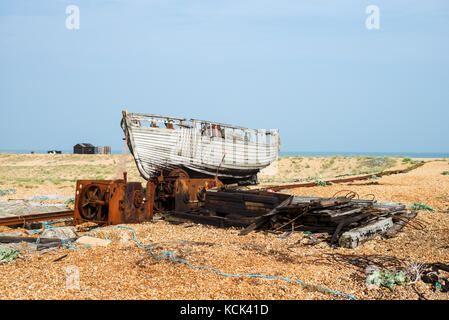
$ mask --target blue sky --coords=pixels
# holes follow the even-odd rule
[[[31,150],[70,149],[78,142],[90,142],[96,145],[111,145],[113,149],[121,151],[123,134],[119,125],[122,110],[205,119],[256,128],[280,128],[282,151],[449,152],[449,1],[442,1],[282,0],[153,0],[68,0],[1,0],[0,8],[0,149],[27,149]],[[367,5],[377,5],[380,10],[380,30],[368,30],[365,26]],[[74,4],[80,8],[80,30],[66,29],[66,6]]]

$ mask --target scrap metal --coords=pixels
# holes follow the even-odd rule
[[[166,176],[162,172],[158,177],[149,179],[144,190],[140,182],[128,182],[126,172],[124,174],[124,179],[110,180],[77,180],[74,216],[74,223],[93,222],[101,225],[106,224],[137,223],[151,220],[155,211],[185,211],[197,209],[204,203],[206,190],[224,185],[218,179],[192,178],[182,169],[175,169]]]

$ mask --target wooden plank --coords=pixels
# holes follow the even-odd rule
[[[293,197],[289,197],[280,204],[271,210],[266,214],[262,216],[255,222],[240,232],[239,235],[245,235],[249,233],[257,228],[262,225],[270,219],[270,217],[277,213],[277,209],[284,206],[288,205],[292,201]]]
[[[393,227],[392,217],[384,219],[377,220],[371,223],[362,226],[357,228],[352,229],[343,233],[339,239],[339,246],[346,248],[354,248],[366,241],[373,238],[378,235],[386,232]]]
[[[212,192],[208,191],[206,194],[206,201],[209,199],[213,200],[217,200],[235,202],[242,202],[247,201],[254,202],[272,204],[276,204],[280,202],[276,196],[272,196],[260,195],[247,192]]]
[[[409,221],[417,216],[417,212],[415,211],[411,211],[408,215],[405,211],[403,215],[394,216],[393,219],[395,222],[392,228],[385,233],[385,236],[390,238],[395,236]]]
[[[247,227],[250,222],[245,218],[241,218],[235,219],[217,216],[208,216],[190,213],[180,212],[170,212],[170,214],[176,217],[194,222],[204,224],[211,225],[217,227]]]
[[[361,208],[356,208],[351,210],[340,212],[334,212],[330,211],[329,210],[328,215],[331,221],[335,221],[343,219],[347,217],[352,216],[359,213],[363,212],[363,209]]]
[[[344,197],[338,197],[336,198],[328,198],[313,200],[310,201],[311,206],[314,208],[325,208],[332,207],[338,205],[345,204],[351,201],[351,199]]]
[[[169,214],[175,217],[188,220],[195,222],[202,223],[215,226],[220,227],[224,225],[224,218],[219,216],[207,216],[196,214],[191,214],[183,212],[179,212],[175,211],[177,212],[170,212]]]
[[[62,240],[61,240],[57,238],[41,238],[27,237],[7,236],[0,236],[0,243],[18,243],[22,242],[35,243],[35,242],[40,243],[48,243],[60,241],[62,244]],[[74,241],[78,238],[71,238],[67,239],[64,239],[65,243],[69,241]]]
[[[348,217],[339,222],[339,223],[333,235],[331,240],[331,244],[334,244],[341,230],[346,226],[350,224],[361,220],[371,215],[367,213],[360,213],[362,214],[351,217]]]

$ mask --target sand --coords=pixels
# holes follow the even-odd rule
[[[253,232],[245,236],[238,236],[239,229],[220,229],[188,222],[177,225],[161,220],[135,225],[125,225],[133,228],[140,243],[154,247],[155,256],[135,242],[131,231],[113,226],[94,230],[91,235],[114,240],[108,247],[93,247],[76,250],[59,249],[55,252],[24,254],[12,263],[0,264],[0,299],[313,299],[350,299],[346,296],[322,291],[325,290],[339,292],[361,299],[449,299],[448,293],[433,292],[430,285],[422,282],[398,286],[392,291],[386,288],[367,289],[364,271],[354,265],[329,259],[329,254],[342,254],[395,256],[403,267],[411,262],[449,262],[449,176],[441,174],[449,169],[448,159],[427,159],[423,166],[404,174],[392,175],[372,180],[321,187],[291,189],[289,193],[298,195],[331,196],[342,190],[353,190],[361,196],[373,193],[378,200],[408,203],[423,202],[434,208],[435,212],[419,211],[418,217],[393,239],[376,238],[354,249],[331,249],[325,241],[314,245],[307,245],[307,234],[295,233],[286,238],[271,233]],[[15,155],[0,155],[0,189],[16,188],[16,194],[0,197],[0,202],[10,198],[23,198],[35,195],[55,194],[73,196],[74,184],[71,180],[113,175],[119,156],[89,156],[73,158],[69,154],[59,157],[40,155],[34,158]],[[348,158],[336,159],[328,168],[329,158],[280,159],[285,167],[270,179],[282,181],[289,179],[307,179],[321,172],[322,178],[346,174],[354,174],[354,170],[367,171],[359,164],[367,159]],[[172,252],[175,258],[187,261],[193,266],[210,266],[218,272],[233,275],[257,274],[299,280],[310,285],[305,287],[299,283],[265,278],[221,276],[211,269],[195,268],[163,258],[163,251]],[[411,162],[399,158],[387,168],[407,167]],[[139,179],[132,158],[128,158],[128,170],[135,180]],[[69,281],[75,273],[79,275],[79,285],[71,289]],[[311,168],[299,167],[290,160],[306,161]],[[312,168],[316,171],[306,175],[303,170]],[[56,263],[52,261],[67,254],[69,255]],[[24,181],[24,179],[40,179],[45,181]],[[0,232],[10,232],[9,228],[2,228]],[[339,169],[331,170],[338,161]],[[72,267],[72,273],[67,273],[67,267]],[[61,177],[68,180],[56,183]]]

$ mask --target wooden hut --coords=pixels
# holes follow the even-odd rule
[[[74,146],[74,154],[95,154],[95,148],[92,144],[88,143],[79,143]]]

